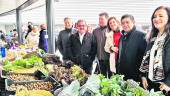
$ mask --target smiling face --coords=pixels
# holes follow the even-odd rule
[[[106,16],[102,15],[103,16],[99,16],[99,26],[103,27],[107,25],[107,20]]]
[[[77,28],[79,33],[80,31],[80,34],[86,33],[87,29],[87,26],[85,21],[81,21],[77,23]]]
[[[122,27],[125,32],[128,32],[132,30],[135,24],[135,22],[128,17],[127,17],[123,19],[122,18],[121,23]]]
[[[168,15],[166,10],[164,9],[158,9],[154,14],[154,16],[152,20],[153,23],[155,27],[156,28],[160,31],[163,32],[168,21]]]
[[[109,25],[112,31],[117,31],[119,27],[119,26],[118,22],[114,19],[110,19],[112,20],[109,20]]]
[[[71,19],[66,19],[65,21],[64,19],[64,24],[65,28],[69,29],[72,28],[73,24]]]

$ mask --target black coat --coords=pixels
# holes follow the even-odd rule
[[[58,39],[56,43],[56,45],[63,57],[63,60],[68,60],[70,56],[67,51],[69,38],[71,35],[72,34],[76,33],[77,30],[76,30],[72,28],[70,29],[66,29],[59,32]]]
[[[118,73],[125,75],[125,79],[133,79],[137,81],[139,81],[140,80],[139,75],[139,68],[144,54],[145,50],[147,44],[145,38],[145,34],[143,32],[137,31],[135,27],[134,28],[129,33],[125,35],[123,34],[121,38],[120,37],[119,50],[119,55],[117,67]],[[124,33],[123,31],[122,33]]]
[[[168,36],[164,46],[163,55],[163,64],[165,76],[165,79],[162,81],[170,87],[170,37]]]
[[[168,35],[165,40],[165,43],[163,47],[163,55],[162,59],[163,61],[163,65],[165,77],[165,79],[160,82],[163,82],[169,86],[170,88],[170,36]],[[152,40],[151,38],[151,42],[148,43],[147,48],[145,52],[146,52],[151,49],[154,43],[154,39]],[[146,77],[148,77],[148,73],[144,74],[146,73],[141,74]]]
[[[40,49],[45,50],[43,51],[48,52],[48,43],[47,30],[44,29],[40,31],[39,40],[39,45],[38,45]]]
[[[71,54],[71,60],[76,64],[80,65],[80,67],[81,67],[87,72],[85,73],[89,73],[91,72],[92,64],[93,60],[95,59],[96,51],[97,50],[96,47],[97,46],[96,41],[93,35],[92,34],[87,32],[84,36],[83,39],[82,44],[80,43],[79,34],[77,33],[71,35],[69,41],[70,50],[68,54]]]

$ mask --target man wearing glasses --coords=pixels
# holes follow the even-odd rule
[[[71,60],[76,64],[80,66],[86,73],[91,74],[92,67],[92,63],[95,57],[96,53],[96,41],[91,33],[87,32],[87,25],[85,21],[83,20],[78,20],[77,25],[77,29],[78,29],[77,33],[71,35],[69,39],[69,54],[71,54]]]

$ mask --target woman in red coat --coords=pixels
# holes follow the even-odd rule
[[[108,26],[109,32],[106,32],[106,38],[105,47],[104,47],[106,52],[110,53],[110,61],[109,59],[110,66],[110,70],[112,73],[116,73],[116,64],[115,66],[118,53],[118,50],[119,40],[121,36],[120,29],[120,22],[114,17],[110,17],[108,20],[107,24]]]

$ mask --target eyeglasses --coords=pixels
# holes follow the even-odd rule
[[[77,27],[85,27],[87,25],[77,25]]]

